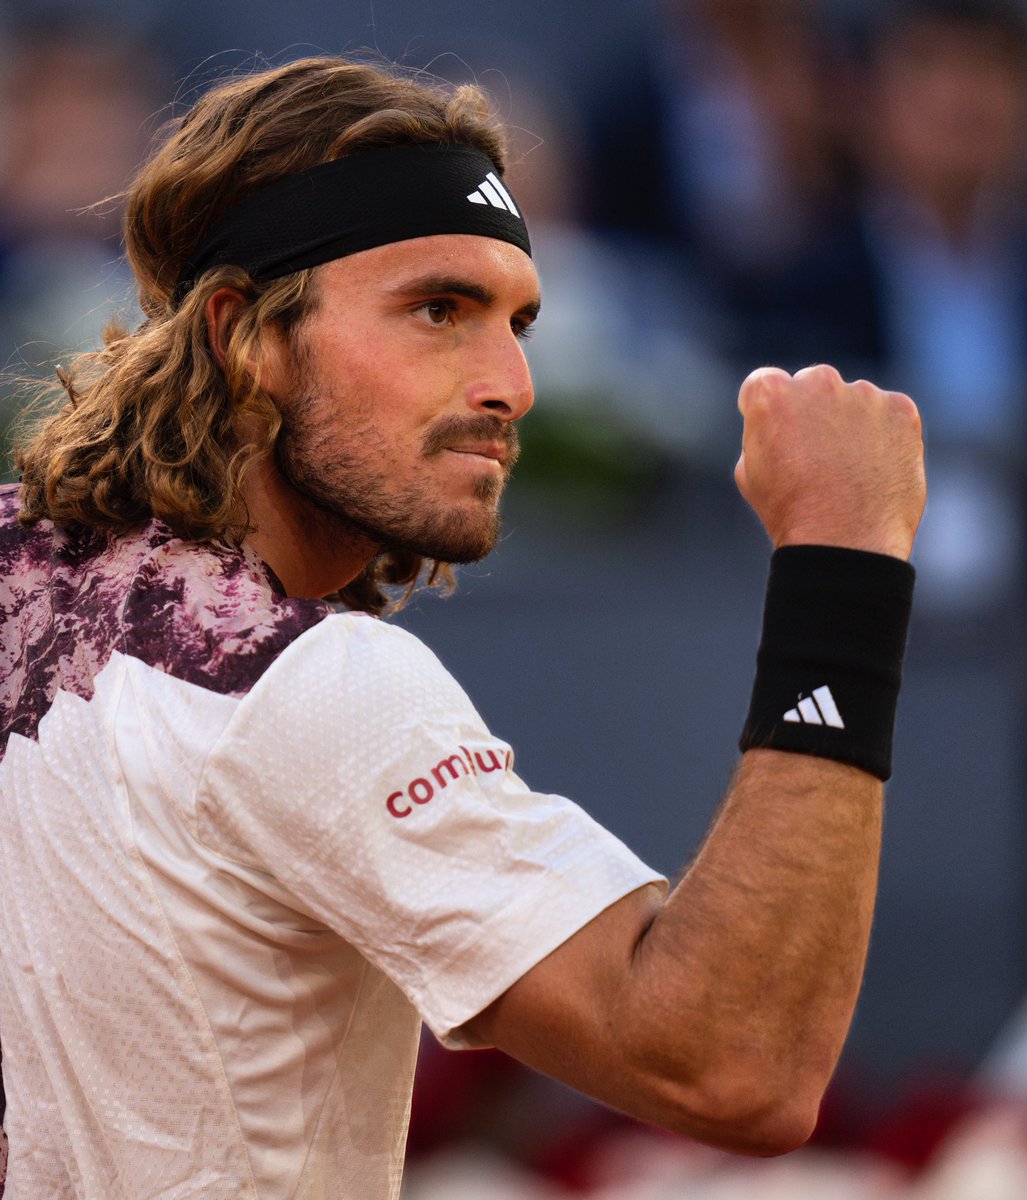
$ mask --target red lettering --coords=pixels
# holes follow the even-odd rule
[[[408,787],[408,796],[416,803],[422,805],[427,803],[434,797],[434,789],[429,781],[423,778],[419,778],[412,781]],[[419,796],[418,791],[418,785],[421,785],[421,791],[425,793]]]
[[[400,809],[395,802],[403,797],[403,793],[398,791],[389,795],[386,802],[386,806],[391,815],[397,818],[404,818],[412,812],[412,808],[410,806]]]
[[[432,770],[432,774],[440,788],[445,788],[450,780],[455,781],[458,776],[457,766],[461,769],[462,773],[467,774],[467,768],[462,758],[455,753],[447,759],[440,761]],[[443,778],[443,771],[449,771],[449,780]]]
[[[405,791],[394,791],[386,799],[386,809],[394,818],[404,818],[413,812],[410,804],[405,803],[406,799],[417,805],[426,805],[436,796],[436,788],[440,791],[461,777],[510,769],[513,759],[512,749],[494,749],[473,752],[465,746],[459,745],[459,752],[441,760],[430,769],[431,778],[417,777],[408,784]]]
[[[481,752],[475,752],[475,756],[478,766],[483,772],[488,773],[502,769],[502,764],[495,751],[491,750],[487,754],[492,764],[491,766],[487,766],[482,757]]]

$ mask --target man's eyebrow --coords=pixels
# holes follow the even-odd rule
[[[485,307],[489,307],[498,302],[497,294],[491,289],[473,281],[456,276],[437,275],[431,274],[404,281],[394,288],[395,295],[425,296],[438,295],[455,295],[467,298]],[[537,317],[542,303],[535,297],[524,305],[517,311],[533,320]]]

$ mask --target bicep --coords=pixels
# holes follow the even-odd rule
[[[626,1053],[619,1026],[626,1016],[636,961],[642,950],[645,934],[662,907],[665,888],[650,882],[611,904],[524,974],[466,1027],[474,1040],[493,1045],[530,1066],[601,1099],[617,1102],[610,1094],[612,1084],[624,1076]]]

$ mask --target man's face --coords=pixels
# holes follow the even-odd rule
[[[269,389],[280,405],[284,424],[275,451],[280,473],[312,509],[311,517],[333,534],[362,538],[374,549],[402,548],[448,562],[471,562],[490,552],[499,534],[499,498],[517,454],[516,422],[534,401],[521,338],[538,311],[538,280],[529,256],[500,240],[468,235],[438,235],[385,245],[325,264],[318,271],[316,308],[292,331],[289,378]]]

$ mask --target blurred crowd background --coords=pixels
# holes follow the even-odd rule
[[[819,360],[915,396],[925,420],[931,494],[916,557],[919,587],[889,800],[879,912],[857,1021],[811,1148],[775,1162],[740,1161],[634,1125],[492,1053],[448,1055],[426,1038],[412,1121],[408,1200],[601,1197],[605,1200],[854,1200],[877,1196],[964,1200],[1021,1200],[1027,1193],[1027,923],[1025,528],[1027,493],[1027,10],[1019,0],[524,0],[508,7],[453,0],[218,1],[182,0],[0,0],[0,357],[10,374],[43,377],[76,348],[93,346],[110,315],[138,319],[120,245],[118,194],[160,124],[225,73],[318,52],[368,52],[488,89],[513,129],[512,188],[530,219],[545,311],[530,347],[538,390],[498,552],[463,574],[457,599],[422,599],[400,617],[450,664],[496,732],[515,744],[520,772],[534,788],[571,795],[671,877],[695,849],[731,771],[748,698],[769,545],[731,485],[740,429],[734,399],[743,376],[763,362],[796,369]],[[0,423],[8,442],[27,393],[8,382],[0,395]]]

